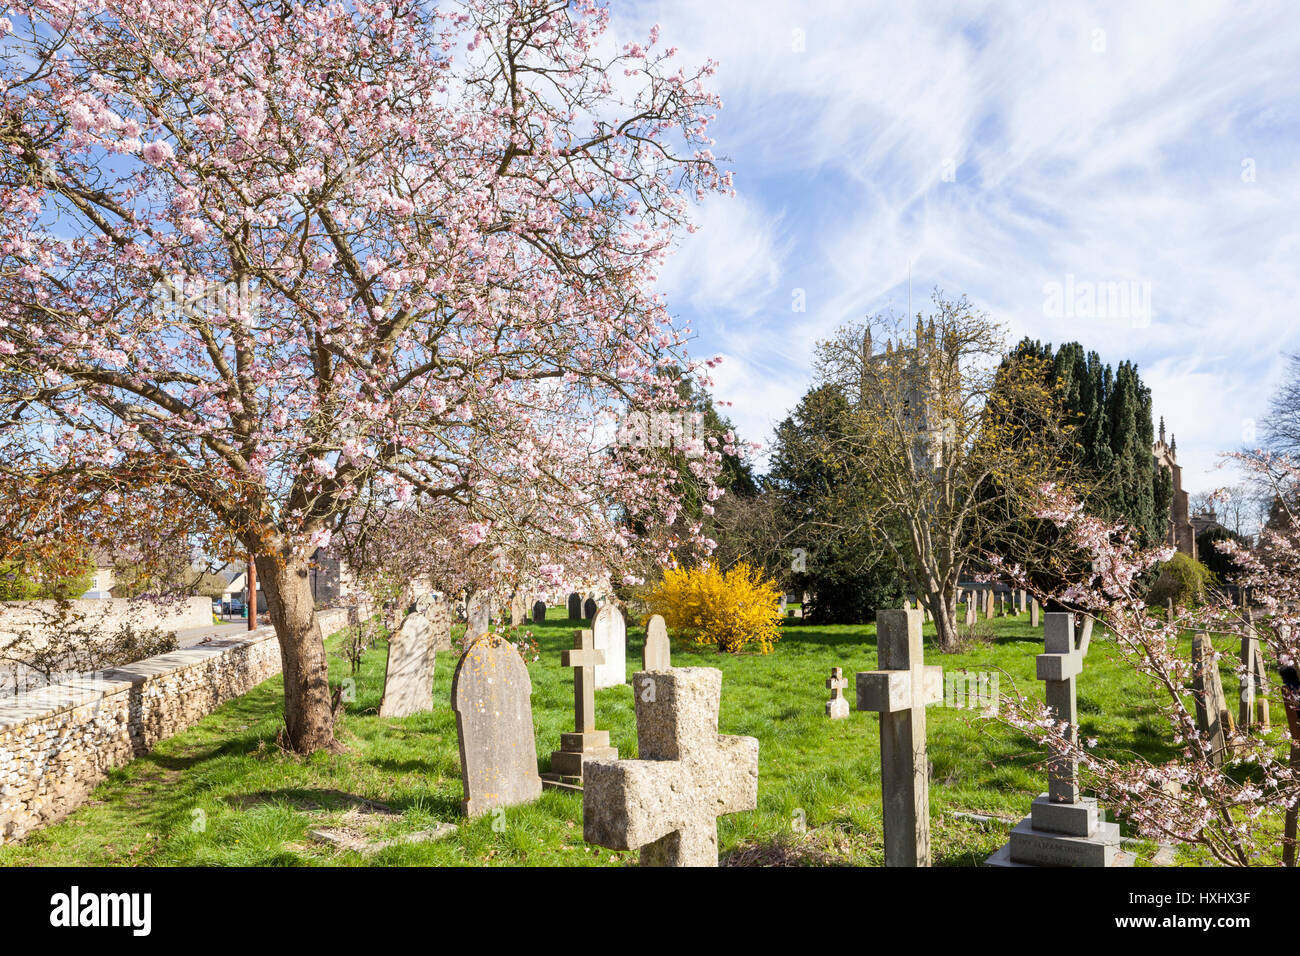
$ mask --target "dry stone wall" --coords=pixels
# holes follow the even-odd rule
[[[226,701],[243,694],[281,670],[279,649],[272,627],[262,627],[233,638],[224,638],[54,685],[0,701],[0,843],[17,841],[36,828],[62,818],[75,808],[110,771],[149,751],[159,741],[190,727]],[[318,612],[322,632],[329,635],[347,624],[346,612],[331,609]]]

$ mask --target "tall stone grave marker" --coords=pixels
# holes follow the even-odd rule
[[[657,672],[636,672],[633,683],[640,760],[590,761],[584,768],[584,838],[588,842],[616,850],[639,849],[641,866],[716,866],[718,862],[717,816],[754,809],[757,805],[758,741],[751,737],[719,735],[718,722],[722,674],[713,668],[675,668]]]
[[[594,597],[589,597],[582,605],[582,620],[593,621],[598,611],[598,605]]]
[[[447,651],[452,649],[451,636],[451,608],[449,603],[445,598],[441,598],[428,604],[422,613],[429,622],[431,629],[431,648],[435,651]]]
[[[546,620],[547,606],[543,600],[539,600],[534,603],[532,611],[532,617],[533,623],[542,623]]]
[[[495,634],[486,634],[469,644],[456,667],[451,694],[456,717],[464,791],[463,810],[471,818],[494,809],[533,801],[540,795],[542,787],[538,771],[531,708],[531,682],[525,662],[511,644]]]
[[[651,616],[646,625],[646,639],[643,649],[643,671],[654,671],[667,670],[671,668],[670,644],[664,619],[661,615],[656,614]]]
[[[578,593],[574,592],[569,594],[567,601],[567,615],[569,619],[574,620],[582,619],[582,598]]]
[[[493,611],[491,595],[489,591],[478,591],[470,598],[467,608],[467,624],[465,638],[465,645],[491,630]]]
[[[527,596],[522,592],[516,592],[512,597],[510,606],[511,626],[516,627],[524,624],[528,616],[528,607]]]
[[[919,611],[883,610],[877,612],[877,645],[879,670],[856,673],[857,709],[880,713],[881,765],[883,792],[883,817],[886,866],[929,866],[931,862],[925,706],[942,700],[943,687],[942,668],[923,664],[922,619]]]
[[[1033,801],[1030,815],[1013,829],[1008,843],[986,862],[992,866],[1059,866],[1092,867],[1127,866],[1135,861],[1131,854],[1120,852],[1119,824],[1101,822],[1096,799],[1080,796],[1077,760],[1059,753],[1048,760],[1049,790]],[[1037,676],[1046,683],[1046,704],[1055,721],[1067,723],[1070,738],[1077,742],[1078,726],[1075,682],[1087,653],[1091,628],[1087,623],[1078,641],[1075,637],[1073,613],[1047,613],[1045,620],[1045,652],[1036,658]]]
[[[432,689],[436,657],[433,645],[433,626],[421,613],[411,613],[404,618],[398,631],[389,638],[384,690],[379,709],[379,717],[404,717],[433,709]]]
[[[1245,730],[1255,726],[1265,730],[1270,729],[1270,716],[1267,695],[1266,673],[1263,663],[1258,636],[1253,624],[1253,615],[1247,610],[1248,627],[1241,640],[1241,657],[1242,673],[1240,684],[1239,724]]]
[[[603,653],[603,663],[595,668],[595,690],[626,684],[626,625],[621,610],[612,603],[606,603],[595,613],[593,625],[595,648]]]
[[[1232,716],[1228,709],[1217,662],[1209,635],[1203,632],[1194,635],[1192,644],[1193,692],[1198,729],[1209,737],[1212,762],[1217,766],[1221,765],[1227,753],[1227,742],[1234,729]]]
[[[1037,598],[1032,598],[1030,605],[1030,623],[1032,628],[1037,628],[1039,625],[1041,609]]]
[[[562,651],[561,666],[573,668],[575,719],[575,732],[561,734],[561,748],[551,754],[551,775],[563,783],[581,785],[584,764],[591,759],[617,760],[617,749],[609,746],[609,732],[595,729],[594,679],[596,667],[605,661],[603,652],[595,648],[592,630],[583,629],[575,633],[574,650]]]

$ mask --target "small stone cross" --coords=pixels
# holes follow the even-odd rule
[[[842,668],[833,666],[830,677],[825,682],[826,687],[831,690],[832,696],[826,703],[825,707],[826,715],[833,719],[847,718],[849,712],[849,705],[843,694],[844,689],[848,686],[848,680],[842,676]]]

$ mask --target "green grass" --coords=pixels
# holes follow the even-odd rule
[[[281,680],[277,677],[223,706],[191,730],[160,743],[151,753],[114,772],[70,818],[30,835],[23,844],[0,847],[0,865],[617,865],[635,861],[635,854],[613,853],[583,843],[580,794],[547,790],[535,804],[508,809],[494,830],[492,815],[466,822],[458,810],[462,795],[455,721],[448,699],[456,654],[439,654],[433,712],[404,719],[378,718],[386,647],[369,649],[339,733],[348,753],[300,758],[280,751],[273,742],[281,724]],[[847,674],[876,667],[875,626],[810,626],[787,620],[783,638],[772,655],[727,656],[674,639],[674,664],[722,669],[721,732],[755,736],[760,740],[758,809],[719,820],[720,847],[734,862],[881,865],[882,857],[878,717],[855,711],[839,722],[824,718],[825,680],[834,665]],[[971,712],[937,705],[928,710],[933,849],[936,865],[975,866],[992,853],[1046,785],[1039,754],[1015,731]],[[1105,641],[1094,640],[1079,687],[1080,732],[1111,748],[1159,760],[1171,755],[1146,685],[1120,662]],[[572,673],[559,666],[559,650],[571,646],[574,623],[553,608],[546,624],[532,627],[543,652],[530,666],[538,756],[544,772],[562,731],[572,729]],[[954,669],[1002,672],[1000,689],[1043,693],[1033,668],[1043,641],[1024,615],[991,621],[991,641],[960,655],[943,655],[927,645],[926,662]],[[369,855],[316,843],[307,832],[323,825],[362,827],[349,811],[361,800],[382,804],[393,812],[363,827],[370,835],[388,839],[442,822],[458,823],[459,831],[437,842],[403,844]],[[597,692],[597,722],[625,758],[636,754],[632,688],[625,685]],[[639,666],[643,630],[629,628],[629,673]],[[1010,821],[983,825],[953,815],[952,811],[993,815]],[[345,661],[331,657],[332,681],[348,677]],[[1237,683],[1225,663],[1225,688]]]

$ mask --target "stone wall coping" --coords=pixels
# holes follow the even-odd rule
[[[239,647],[250,646],[275,638],[275,629],[268,624],[238,637],[225,636],[205,643],[155,656],[128,665],[99,671],[46,686],[32,692],[0,700],[0,734],[12,731],[34,721],[54,719],[60,715],[130,689],[160,676],[182,672]]]

